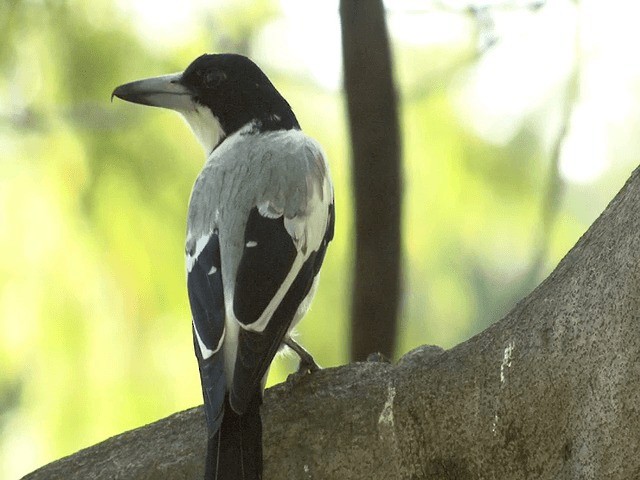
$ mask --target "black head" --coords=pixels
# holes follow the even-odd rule
[[[238,54],[205,54],[193,61],[184,72],[141,80],[121,85],[114,90],[113,95],[130,102],[172,109],[181,113],[186,119],[208,154],[225,138],[250,123],[254,130],[259,132],[266,131],[296,129],[300,128],[296,118],[287,101],[283,98],[260,68],[248,58]]]
[[[260,130],[274,130],[300,128],[297,120],[289,105],[258,66],[247,57],[235,54],[205,54],[193,61],[184,72],[180,82],[192,92],[193,98],[196,102],[209,108],[221,123],[223,129],[228,135],[252,121],[256,121]]]

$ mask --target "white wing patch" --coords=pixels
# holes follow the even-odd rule
[[[277,209],[272,203],[268,201],[264,201],[257,205],[259,213],[266,218],[274,219],[278,218],[283,215],[283,211],[281,209]]]
[[[189,274],[192,270],[199,256],[207,244],[211,236],[211,232],[203,235],[196,241],[195,248],[193,254],[187,253],[185,258],[186,262],[186,269]],[[191,233],[188,233],[187,238],[190,239],[191,237]],[[209,272],[210,275],[213,272]]]
[[[225,335],[225,330],[223,330],[222,334],[219,340],[218,344],[214,350],[209,349],[204,343],[201,338],[195,324],[193,320],[192,321],[193,327],[201,354],[202,358],[206,360],[214,354],[219,351],[222,346]]]
[[[305,216],[297,216],[290,219],[285,217],[284,224],[285,228],[293,240],[296,247],[302,254],[306,254],[307,250],[307,238],[306,231],[309,218]]]
[[[284,223],[285,228],[293,240],[298,250],[307,258],[307,250],[314,251],[318,249],[324,237],[327,226],[328,218],[328,207],[333,198],[332,189],[328,177],[324,177],[322,185],[320,188],[311,187],[313,192],[310,198],[304,215],[299,215],[292,218],[285,218]],[[308,183],[314,185],[312,181]]]

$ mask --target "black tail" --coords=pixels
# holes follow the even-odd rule
[[[262,394],[257,390],[243,415],[239,415],[230,407],[228,395],[225,399],[224,415],[220,429],[208,441],[207,454],[205,470],[205,480],[262,480],[262,426],[259,409],[262,401]]]

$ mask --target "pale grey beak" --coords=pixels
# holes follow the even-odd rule
[[[111,99],[115,96],[123,100],[135,103],[180,111],[193,110],[192,92],[181,83],[182,73],[175,73],[136,81],[118,86],[113,92]]]

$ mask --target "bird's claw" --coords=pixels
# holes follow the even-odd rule
[[[321,368],[315,361],[311,355],[300,345],[291,338],[287,338],[284,343],[290,348],[296,352],[300,359],[298,370],[294,373],[290,374],[286,381],[296,381],[312,373],[319,371]]]

